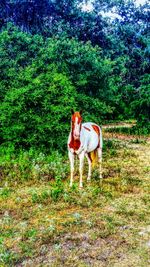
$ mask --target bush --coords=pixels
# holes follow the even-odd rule
[[[39,150],[31,148],[29,151],[21,150],[16,151],[13,146],[7,148],[1,146],[0,166],[1,168],[1,181],[15,184],[13,182],[21,183],[25,181],[36,180],[47,181],[56,180],[56,185],[68,176],[69,172],[69,165],[65,157],[61,154],[57,152],[53,152],[53,153],[48,155],[40,152]],[[8,191],[4,193],[9,193]]]
[[[75,98],[76,92],[66,76],[57,72],[53,66],[49,66],[45,74],[40,74],[34,78],[35,72],[32,68],[27,68],[24,72],[24,79],[29,78],[29,84],[20,88],[13,88],[5,95],[5,99],[0,108],[1,118],[2,134],[3,142],[10,142],[18,146],[22,146],[28,148],[34,146],[47,147],[47,150],[51,151],[55,148],[61,150],[66,146],[67,138],[69,130],[70,116],[70,110],[75,104]]]

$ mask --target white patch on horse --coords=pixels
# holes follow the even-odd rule
[[[75,139],[79,139],[80,132],[80,128],[79,119],[78,117],[75,118],[74,131],[74,135]]]

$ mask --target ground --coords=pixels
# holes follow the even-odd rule
[[[107,132],[104,128],[104,142],[108,143],[103,155],[103,181],[98,179],[97,169],[94,170],[91,183],[86,183],[86,177],[87,167],[85,168],[84,183],[83,191],[78,189],[78,174],[76,171],[75,183],[72,189],[69,188],[69,178],[64,180],[63,179],[62,192],[53,189],[53,181],[48,182],[39,180],[27,182],[10,186],[7,184],[1,188],[0,199],[0,266],[50,266],[54,267],[58,266],[89,267],[146,267],[150,266],[150,170],[150,140],[147,138],[140,138],[118,133],[113,133]]]

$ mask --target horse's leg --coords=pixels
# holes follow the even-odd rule
[[[89,165],[88,174],[87,181],[91,181],[91,172],[92,162],[88,154],[86,154],[86,157],[88,161],[88,167]]]
[[[71,188],[73,184],[73,180],[74,168],[74,154],[69,151],[69,156],[71,171],[70,182],[70,186]]]
[[[79,159],[80,163],[79,166],[80,180],[79,188],[82,188],[83,186],[83,179],[82,181],[83,172],[84,160],[85,152],[84,151],[79,154]]]
[[[102,178],[102,148],[98,147],[100,148],[97,149],[98,155],[99,169],[99,177]]]

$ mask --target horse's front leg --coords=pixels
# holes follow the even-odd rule
[[[74,168],[74,154],[73,153],[69,151],[68,156],[69,154],[70,166],[71,171],[70,182],[70,186],[71,188],[73,184],[73,180]]]
[[[83,170],[84,162],[85,153],[83,150],[79,155],[79,159],[80,163],[79,166],[80,180],[79,188],[81,189],[83,186],[83,177],[82,179],[83,174]]]
[[[86,157],[88,161],[88,167],[89,165],[88,174],[87,180],[88,182],[91,181],[91,172],[92,162],[90,157],[86,152]]]

